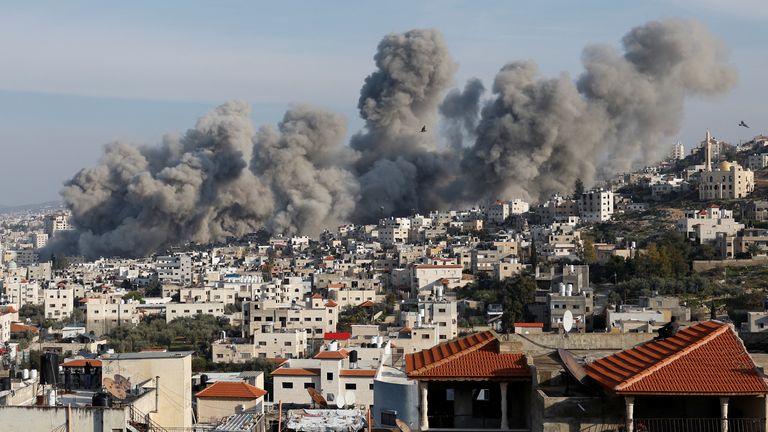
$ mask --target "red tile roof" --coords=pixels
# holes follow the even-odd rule
[[[514,323],[513,325],[514,327],[529,328],[533,328],[542,327],[543,329],[544,324],[542,323]]]
[[[338,306],[338,304],[332,300],[330,300],[323,306],[330,308]]]
[[[442,343],[431,348],[415,353],[406,355],[406,372],[409,378],[420,379],[472,380],[507,379],[530,379],[530,372],[525,356],[520,353],[500,353],[498,340],[493,332],[485,331]]]
[[[282,367],[273,371],[272,374],[273,376],[277,375],[278,376],[319,376],[320,372],[320,369],[308,368],[292,368]]]
[[[322,296],[318,293],[316,293],[311,296],[312,299],[322,299]]]
[[[327,340],[347,340],[351,338],[352,334],[349,332],[328,332],[324,333],[324,339]]]
[[[680,330],[672,337],[647,343],[609,356],[586,365],[587,375],[608,389],[620,394],[651,394],[722,395],[768,394],[768,384],[758,372],[754,363],[740,340],[729,324],[716,321],[707,321]]]
[[[368,308],[369,308],[373,307],[375,304],[374,302],[370,300],[366,300],[366,301],[357,306],[359,307]]]
[[[343,359],[348,357],[348,353],[346,350],[342,349],[337,351],[322,351],[313,357],[315,359],[331,359],[338,360]]]
[[[92,367],[101,367],[103,363],[99,360],[83,359],[75,359],[62,363],[62,367],[85,367],[86,362],[90,363]]]
[[[37,327],[29,325],[18,323],[11,323],[10,329],[11,333],[19,333],[26,332],[37,333],[40,331]]]
[[[376,370],[370,369],[343,369],[340,373],[340,377],[370,377],[372,378],[376,376]]]
[[[4,307],[0,307],[0,313],[14,313],[19,312],[12,306],[2,306]]]
[[[256,399],[262,397],[267,394],[267,392],[259,388],[243,382],[238,382],[218,381],[196,394],[196,398],[224,398],[247,399]]]

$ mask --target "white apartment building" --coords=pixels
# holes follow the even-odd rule
[[[685,218],[679,220],[677,224],[678,231],[682,233],[688,238],[702,243],[715,241],[718,233],[724,233],[729,236],[733,236],[739,231],[744,229],[744,225],[735,221],[732,210],[722,209],[715,205],[711,205],[703,210],[690,210],[685,212]]]
[[[62,213],[51,215],[47,216],[44,221],[44,230],[46,234],[50,237],[54,236],[56,232],[61,231],[66,231],[71,229],[71,228],[68,222],[69,217],[68,214]]]
[[[43,248],[47,245],[48,241],[48,234],[39,232],[31,234],[30,239],[31,243],[33,244],[35,249],[39,249]]]
[[[376,290],[372,288],[367,289],[361,288],[333,287],[331,283],[328,288],[328,294],[329,298],[337,303],[339,308],[343,309],[347,307],[357,306],[367,301],[376,302]]]
[[[527,213],[530,209],[530,204],[522,199],[515,199],[510,201],[509,202],[509,211],[510,215],[514,215]]]
[[[131,302],[127,303],[123,303],[119,300],[116,302],[109,302],[109,300],[104,298],[90,298],[85,300],[86,332],[93,332],[97,337],[107,333],[116,327],[123,326],[133,326],[139,323],[140,319],[140,315],[137,311],[137,307],[138,303]]]
[[[458,334],[458,326],[457,322],[458,318],[457,302],[448,300],[444,298],[439,299],[406,303],[402,306],[403,310],[400,315],[400,319],[399,326],[415,329],[433,326],[437,328],[439,342],[455,338]]]
[[[254,333],[252,341],[239,342],[231,340],[220,340],[212,343],[212,357],[214,362],[237,363],[246,363],[255,358],[281,358],[285,359],[302,358],[306,356],[308,346],[307,341],[307,332],[300,330],[266,333]]]
[[[397,224],[389,223],[382,226],[380,226],[378,230],[378,237],[380,242],[384,245],[388,246],[408,243],[410,228],[410,223],[406,224]]]
[[[199,303],[168,303],[165,308],[166,314],[166,322],[170,322],[177,318],[186,317],[194,317],[198,315],[211,315],[217,317],[223,316],[224,312],[224,303],[217,303],[201,302]]]
[[[266,333],[285,330],[304,330],[310,338],[322,338],[325,332],[335,332],[338,321],[338,305],[335,301],[323,299],[318,293],[302,301],[285,303],[270,299],[243,302],[243,331],[245,336],[249,337],[256,333]]]
[[[442,265],[422,264],[417,264],[410,267],[411,292],[413,296],[423,297],[428,296],[433,293],[435,287],[456,288],[462,283],[462,275],[463,265],[453,264]]]
[[[683,143],[679,142],[673,144],[672,147],[670,154],[670,159],[674,161],[675,160],[681,160],[685,158],[685,147]]]
[[[762,169],[768,166],[768,153],[763,153],[761,154],[755,154],[748,156],[747,163],[747,168],[754,171]]]
[[[160,283],[170,283],[185,286],[192,283],[192,275],[193,269],[191,257],[185,254],[168,256],[158,256],[155,260],[155,269]]]
[[[496,201],[495,203],[489,206],[487,214],[487,219],[489,223],[502,224],[508,218],[510,214],[510,210],[508,202]]]
[[[18,310],[11,306],[6,305],[4,306],[0,306],[0,344],[4,344],[10,341],[11,335],[11,324],[19,320]]]
[[[294,359],[288,361],[272,372],[274,383],[273,392],[274,400],[285,403],[301,405],[310,405],[312,401],[306,388],[315,388],[332,406],[340,394],[346,398],[350,392],[354,393],[355,405],[368,407],[373,404],[373,384],[379,364],[386,362],[387,357],[391,355],[391,347],[389,342],[377,349],[381,354],[378,364],[367,364],[360,360],[358,353],[359,348],[339,349],[337,344],[331,342],[326,350],[322,351],[311,359]],[[354,362],[356,356],[359,362]]]
[[[579,200],[579,216],[582,221],[590,223],[601,222],[610,220],[614,212],[614,195],[612,191],[599,189],[588,191],[582,194]]]
[[[47,289],[43,289],[44,303],[44,311],[46,319],[51,319],[58,320],[68,318],[73,313],[74,289],[72,288],[59,287],[61,288]]]
[[[40,296],[43,290],[37,281],[30,281],[23,279],[6,277],[4,280],[3,287],[3,296],[6,304],[14,306],[17,310],[26,305],[37,305],[44,304]]]

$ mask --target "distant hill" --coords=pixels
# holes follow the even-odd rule
[[[60,201],[50,201],[46,202],[40,203],[21,205],[17,206],[10,206],[0,205],[0,214],[7,214],[25,212],[32,212],[44,210],[49,209],[54,209],[63,207],[63,203]]]

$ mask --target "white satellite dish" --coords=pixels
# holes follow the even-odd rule
[[[336,400],[335,400],[337,408],[341,409],[345,407],[346,403],[345,398],[343,393],[340,393],[336,398]]]
[[[352,391],[347,391],[344,397],[348,406],[354,406],[356,402],[356,396],[354,392]]]
[[[570,332],[572,330],[574,322],[573,315],[571,311],[570,310],[566,310],[563,316],[562,321],[563,328],[566,333]]]

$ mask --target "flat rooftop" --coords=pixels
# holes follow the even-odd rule
[[[106,360],[123,360],[146,359],[158,359],[181,358],[192,355],[195,352],[191,351],[163,352],[150,351],[146,352],[118,353],[103,355],[102,358]]]

